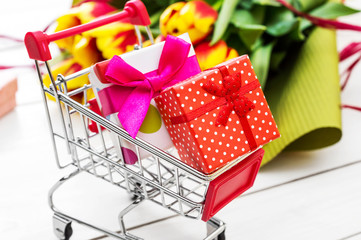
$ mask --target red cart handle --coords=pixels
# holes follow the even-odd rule
[[[80,25],[61,31],[51,34],[47,34],[41,31],[32,32],[28,32],[25,36],[24,41],[30,58],[36,60],[47,61],[52,59],[51,54],[49,48],[49,43],[54,41],[78,34],[113,22],[118,21],[122,19],[128,18],[130,22],[134,25],[139,25],[146,26],[150,25],[150,21],[148,13],[144,4],[139,0],[131,0],[126,3],[124,8],[121,12],[99,19],[93,21],[85,24]]]

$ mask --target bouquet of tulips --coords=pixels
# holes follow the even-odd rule
[[[199,63],[203,70],[243,54],[249,55],[277,122],[283,137],[268,145],[264,161],[266,163],[285,148],[294,150],[313,149],[327,146],[338,141],[341,136],[341,131],[338,62],[334,29],[352,29],[357,27],[337,22],[337,17],[359,12],[337,1],[317,0],[293,0],[289,1],[279,0],[192,0],[188,1],[162,0],[143,0],[151,17],[151,30],[157,41],[162,41],[168,35],[178,35],[187,32],[192,40]],[[132,50],[138,41],[132,25],[124,21],[111,24],[71,37],[56,42],[66,58],[55,66],[53,74],[61,73],[66,75],[92,65],[98,62]],[[88,22],[98,17],[118,11],[124,6],[125,1],[100,0],[86,1],[74,1],[70,11],[57,19],[57,31]],[[77,88],[88,82],[87,76],[85,77],[69,88]],[[150,41],[145,41],[143,47],[149,45]],[[93,98],[93,94],[88,94],[89,98]]]

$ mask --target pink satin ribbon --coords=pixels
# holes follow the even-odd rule
[[[110,83],[115,84],[103,89],[98,92],[102,102],[102,108],[104,116],[117,112],[120,122],[126,131],[134,138],[135,138],[146,115],[152,98],[158,95],[164,89],[200,72],[200,69],[195,56],[188,58],[191,45],[182,39],[171,36],[167,36],[160,59],[158,70],[144,74],[128,64],[118,56],[114,56],[109,63],[105,75],[105,79]]]

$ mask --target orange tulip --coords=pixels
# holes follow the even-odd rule
[[[214,24],[219,14],[210,6],[205,2],[198,0],[193,1],[185,2],[178,2],[171,5],[163,12],[160,18],[160,28],[162,35],[167,36],[168,34],[177,36],[186,32],[188,32],[193,43],[196,44],[207,37],[211,33]]]
[[[228,47],[226,43],[222,40],[221,39],[218,43],[212,46],[211,47],[210,42],[204,42],[196,46],[195,49],[196,55],[198,59],[201,69],[203,70],[214,67],[215,66],[221,63],[236,57],[239,56],[237,51],[235,49]]]

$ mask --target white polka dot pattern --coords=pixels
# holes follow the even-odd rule
[[[247,137],[239,117],[232,111],[230,115],[226,126],[216,126],[215,122],[221,108],[217,106],[211,111],[196,118],[188,122],[173,125],[170,118],[191,113],[195,110],[219,98],[206,91],[201,87],[209,81],[221,87],[222,87],[222,76],[219,70],[210,70],[197,75],[183,82],[165,90],[155,99],[169,133],[174,144],[178,150],[181,160],[192,167],[204,173],[208,174],[213,172],[224,165],[228,162],[249,152],[250,150]],[[278,137],[279,133],[263,93],[260,87],[259,87],[244,95],[252,101],[255,105],[255,109],[247,114],[246,119],[257,146],[263,145]],[[227,62],[229,73],[244,72],[241,76],[242,86],[246,84],[257,80],[253,69],[249,60],[246,56],[242,56]]]

